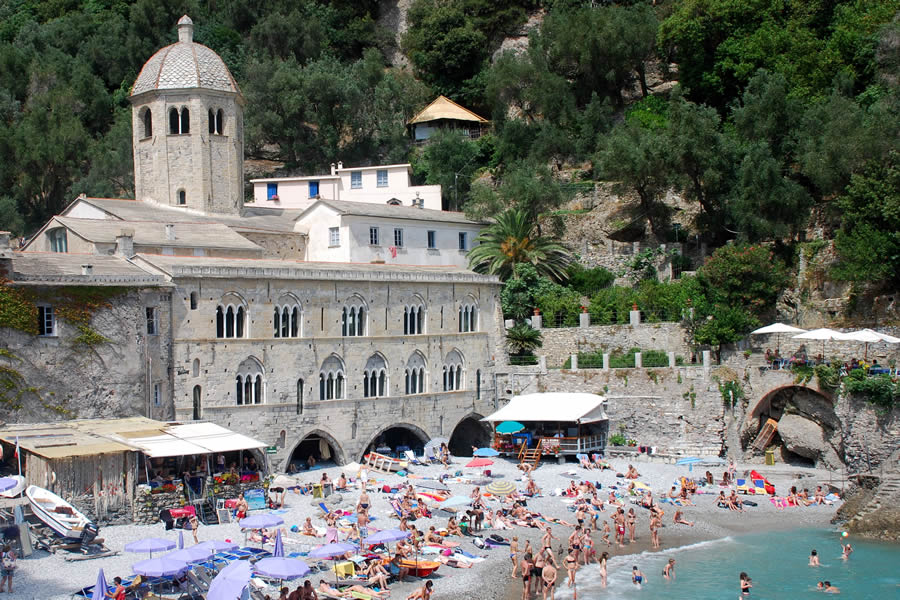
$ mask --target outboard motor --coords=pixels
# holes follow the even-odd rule
[[[93,523],[87,523],[83,528],[80,540],[81,550],[84,553],[89,552],[90,545],[98,535],[99,531],[99,527]]]

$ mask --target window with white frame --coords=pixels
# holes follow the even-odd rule
[[[38,305],[38,335],[46,337],[57,336],[56,321],[56,315],[53,307],[48,305]]]
[[[225,303],[217,305],[216,314],[216,338],[242,338],[246,336],[247,311],[243,304]]]
[[[158,310],[156,307],[145,307],[146,323],[146,330],[148,335],[156,335],[159,333]]]
[[[329,227],[329,247],[340,247],[340,227]]]
[[[362,173],[359,171],[352,171],[351,174],[351,189],[362,189]]]
[[[302,311],[299,302],[290,297],[284,297],[274,306],[273,313],[273,330],[275,338],[294,338],[301,337]]]
[[[383,356],[379,354],[374,354],[368,360],[364,368],[363,389],[363,397],[382,397],[387,395],[388,385],[387,367],[386,362]]]
[[[394,246],[401,249],[404,245],[404,232],[402,228],[394,228]]]
[[[430,229],[427,233],[427,249],[437,249],[436,240],[436,231]]]
[[[464,362],[462,356],[458,350],[452,350],[445,358],[442,371],[443,375],[443,391],[458,391],[464,389],[464,385],[463,366]]]
[[[468,249],[468,239],[467,232],[458,232],[458,246],[459,250],[464,251]]]
[[[388,187],[388,171],[385,169],[378,169],[377,172],[377,187]]]
[[[344,363],[337,355],[330,355],[323,363],[319,374],[320,400],[343,399],[345,396],[345,386]]]
[[[57,253],[67,253],[67,231],[63,228],[57,228],[48,232],[48,236],[50,244],[50,251]]]
[[[407,362],[404,373],[405,375],[405,393],[408,395],[425,393],[426,363],[424,357],[420,352],[416,351],[412,355]]]
[[[369,228],[369,244],[376,246],[380,245],[380,235],[379,228],[373,226]]]
[[[420,335],[425,333],[425,329],[426,313],[424,303],[417,296],[414,301],[404,307],[404,335]]]
[[[235,378],[236,404],[240,405],[263,404],[265,401],[265,383],[263,378],[264,372],[262,364],[255,357],[247,357],[238,367]]]
[[[341,319],[342,327],[342,336],[349,337],[366,336],[366,308],[360,297],[353,297],[343,306]]]
[[[478,306],[471,300],[460,305],[458,313],[458,332],[474,332],[478,330]]]

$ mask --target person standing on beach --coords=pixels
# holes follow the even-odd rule
[[[581,553],[581,536],[582,538],[581,525],[576,526],[573,532],[568,539],[568,548],[571,553],[573,553],[577,560]]]
[[[624,547],[625,541],[625,516],[623,508],[618,508],[615,517],[614,517],[616,529],[616,541],[619,547]]]
[[[608,548],[612,545],[609,538],[610,532],[610,528],[608,522],[604,520],[604,523],[602,533],[602,540],[606,543]]]
[[[663,577],[667,580],[675,580],[675,562],[676,562],[674,558],[670,558],[664,568],[662,573]]]
[[[634,509],[630,508],[626,517],[626,522],[629,534],[629,543],[634,543],[636,539],[636,515]]]
[[[551,540],[555,539],[557,540],[559,539],[552,535],[552,530],[550,526],[546,527],[546,528],[541,540],[541,547],[546,547],[551,546]]]
[[[194,544],[199,544],[198,533],[200,524],[199,520],[196,514],[191,514],[188,521],[194,540]]]
[[[542,596],[543,600],[546,600],[549,594],[550,600],[553,600],[555,587],[557,579],[557,570],[552,564],[546,564],[543,569],[542,576],[543,581],[542,592]]]
[[[0,592],[4,591],[4,585],[9,593],[13,593],[13,577],[16,567],[16,555],[9,544],[5,544],[2,549],[2,553],[0,553]]]
[[[575,583],[575,574],[578,568],[578,564],[577,560],[573,554],[571,549],[569,553],[566,557],[563,562],[568,575],[568,587],[572,588]]]
[[[522,600],[527,600],[530,596],[530,583],[533,565],[532,560],[532,556],[530,552],[526,552],[524,555],[520,565],[523,582],[523,587]]]
[[[510,545],[510,556],[513,567],[511,577],[516,578],[517,577],[518,561],[517,557],[518,553],[518,538],[515,536],[513,536]]]
[[[745,598],[750,596],[750,590],[752,587],[752,581],[746,572],[740,572],[740,590],[741,598]]]
[[[649,526],[651,537],[651,544],[654,549],[658,549],[660,546],[658,535],[658,529],[661,524],[661,522],[656,514],[651,514],[650,519]]]

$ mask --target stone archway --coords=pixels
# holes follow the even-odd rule
[[[843,449],[841,423],[834,409],[834,400],[830,395],[813,388],[799,385],[781,385],[767,392],[748,414],[740,432],[741,448],[750,455],[761,453],[757,439],[769,437],[761,434],[769,420],[776,423],[775,433],[764,447],[776,450],[776,460],[792,463],[811,465],[821,464],[829,468],[840,468],[843,464]]]
[[[478,447],[485,447],[490,445],[491,441],[491,429],[487,424],[481,421],[483,415],[476,413],[470,413],[459,420],[451,433],[448,446],[452,455],[457,456],[471,456],[473,446]]]
[[[332,434],[320,429],[316,429],[306,433],[295,442],[282,465],[282,471],[287,472],[292,461],[304,463],[307,457],[311,451],[316,453],[317,461],[322,456],[315,447],[316,443],[320,444],[319,440],[324,440],[328,446],[333,460],[337,465],[343,465],[347,462],[345,452],[340,444]]]
[[[382,444],[396,452],[397,447],[407,446],[421,456],[424,445],[432,438],[429,434],[416,425],[408,423],[393,423],[382,428],[371,436],[359,458],[360,463],[368,452],[375,450]]]

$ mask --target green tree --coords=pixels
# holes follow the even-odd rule
[[[548,278],[540,275],[535,267],[528,263],[521,263],[515,266],[515,276],[509,279],[504,283],[500,294],[502,311],[505,317],[519,321],[524,319],[533,313],[533,309],[537,306],[536,298],[550,294],[561,293],[565,288],[553,282]]]
[[[555,240],[537,233],[535,224],[523,210],[510,209],[496,217],[496,222],[484,229],[476,239],[479,243],[468,252],[469,267],[476,272],[498,275],[502,281],[517,276],[516,265],[524,263],[531,263],[540,274],[558,281],[565,280],[567,274],[566,270],[572,259],[570,251]]]
[[[414,166],[417,176],[425,179],[424,183],[442,185],[443,205],[451,210],[458,210],[464,204],[470,189],[472,176],[479,166],[482,158],[479,145],[453,132],[439,132],[432,137]]]
[[[516,356],[528,356],[532,355],[534,351],[542,345],[542,337],[540,331],[523,322],[521,322],[506,330],[506,342],[507,348],[510,354]]]
[[[851,181],[845,192],[836,202],[836,210],[840,215],[841,225],[835,236],[835,246],[839,259],[832,272],[834,276],[847,281],[868,282],[882,282],[896,285],[900,280],[900,159],[900,154],[894,151],[884,163],[874,162],[862,173],[851,177]]]
[[[752,330],[760,326],[760,321],[746,309],[741,307],[716,304],[705,317],[697,320],[695,327],[689,328],[694,344],[716,346],[717,360],[721,358],[721,349],[723,344],[733,343],[745,337]]]
[[[763,316],[772,311],[778,297],[789,281],[784,263],[775,257],[769,248],[761,245],[739,244],[730,244],[717,249],[698,271],[697,276],[705,296],[710,305],[717,305],[744,310],[755,316]]]

